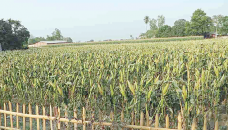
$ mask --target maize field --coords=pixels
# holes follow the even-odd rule
[[[69,109],[75,107],[80,108],[84,107],[88,108],[92,111],[99,110],[109,113],[112,111],[117,115],[123,110],[130,115],[133,110],[139,117],[141,111],[148,112],[153,119],[158,112],[162,118],[167,114],[175,116],[180,112],[186,119],[202,117],[207,113],[216,114],[221,112],[219,107],[224,105],[226,113],[228,109],[227,105],[228,93],[228,40],[222,39],[208,40],[199,40],[147,43],[120,44],[72,46],[66,46],[51,48],[46,47],[42,48],[34,48],[23,51],[8,51],[0,53],[0,95],[1,103],[10,101],[14,102],[59,106],[67,105]],[[185,123],[190,124],[192,123],[186,120]],[[177,120],[175,117],[170,120]]]

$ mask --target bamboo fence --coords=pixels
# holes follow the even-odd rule
[[[64,118],[60,116],[61,112],[60,108],[54,107],[54,115],[56,116],[53,116],[53,108],[50,104],[49,111],[49,116],[47,116],[46,111],[47,110],[43,105],[42,107],[42,111],[43,115],[39,114],[39,106],[37,105],[35,106],[36,112],[35,110],[35,114],[32,114],[32,106],[29,104],[27,109],[25,104],[22,105],[22,112],[23,113],[19,112],[19,106],[18,102],[15,106],[16,108],[16,112],[12,112],[12,105],[10,101],[8,104],[9,111],[7,108],[6,103],[4,103],[3,110],[0,107],[0,129],[11,130],[20,130],[21,124],[20,122],[19,124],[19,117],[23,119],[23,130],[26,130],[26,119],[29,119],[29,128],[30,130],[34,130],[33,125],[33,119],[36,120],[36,129],[39,130],[41,129],[46,130],[47,126],[46,120],[47,121],[51,123],[47,124],[49,125],[48,129],[52,130],[59,129],[57,130],[64,129],[69,129],[68,127],[71,122],[73,124],[73,128],[74,130],[78,130],[78,125],[82,125],[83,130],[85,130],[90,129],[95,130],[95,126],[100,126],[104,128],[104,127],[108,127],[112,130],[116,129],[113,124],[112,122],[98,122],[94,121],[94,114],[93,116],[93,120],[91,121],[87,121],[86,118],[86,110],[84,107],[82,110],[82,118],[78,120],[77,112],[75,109],[73,114],[74,118],[69,120],[67,111],[66,110],[64,114],[65,116]],[[176,129],[171,129],[169,126],[170,124],[168,115],[166,116],[165,121],[166,127],[164,128],[160,128],[159,125],[159,116],[160,115],[156,114],[155,119],[155,123],[154,128],[150,126],[151,122],[149,119],[149,115],[147,111],[145,115],[142,111],[140,117],[140,125],[135,125],[135,118],[134,113],[131,113],[131,124],[129,125],[122,125],[121,128],[123,130],[127,129],[128,130],[140,129],[141,130],[182,130],[182,118],[180,114],[178,116],[178,125]],[[196,120],[194,119],[193,121],[191,130],[196,130],[197,126]],[[203,130],[207,130],[207,118],[205,115],[204,119],[204,123]],[[122,110],[121,115],[121,123],[124,124],[124,113]],[[216,121],[214,130],[218,130],[219,128],[218,121]],[[111,111],[110,116],[111,121],[114,121],[114,115]],[[61,128],[61,123],[65,123],[65,128]],[[7,126],[7,120],[8,116],[10,121]],[[56,121],[57,126],[53,125],[54,120],[55,121]],[[43,123],[41,126],[40,121],[41,119]],[[87,127],[90,123],[91,127],[91,128]],[[26,110],[28,110],[28,114],[26,114]],[[101,113],[98,114],[101,116]],[[17,118],[13,118],[13,116],[15,117]],[[4,124],[1,123],[4,122]],[[16,127],[15,124],[13,124],[16,123]]]

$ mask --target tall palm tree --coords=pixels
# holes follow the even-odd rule
[[[147,25],[149,22],[149,16],[145,16],[144,21],[146,25],[146,32],[147,30]]]

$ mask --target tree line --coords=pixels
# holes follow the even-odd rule
[[[139,36],[144,38],[163,37],[179,37],[196,35],[206,35],[212,33],[222,35],[227,35],[228,33],[228,16],[216,15],[212,17],[208,16],[207,15],[203,10],[199,9],[198,9],[193,12],[190,22],[184,19],[180,19],[175,21],[174,26],[165,25],[165,18],[163,15],[159,15],[157,19],[152,18],[151,20],[148,15],[143,18],[147,29],[148,24],[150,25],[150,29],[148,30],[146,29],[146,33],[143,33]]]
[[[42,37],[36,37],[30,36],[30,33],[27,28],[26,28],[22,25],[20,21],[16,20],[8,19],[9,20],[0,19],[0,51],[11,50],[23,49],[27,49],[28,48],[28,44],[33,44],[42,41],[48,41],[59,40],[63,40],[71,43],[73,40],[69,37],[63,37],[61,32],[59,29],[55,29],[55,31],[49,36],[48,34],[46,38]]]
[[[29,39],[28,43],[30,44],[34,44],[41,41],[48,41],[63,40],[68,42],[71,43],[74,41],[69,37],[64,37],[59,29],[56,28],[50,36],[48,34],[46,38],[44,37],[35,37],[31,36]]]

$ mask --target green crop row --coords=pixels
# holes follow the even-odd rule
[[[93,42],[88,42],[78,43],[62,44],[50,45],[47,47],[53,47],[70,46],[74,46],[91,45],[108,44],[124,44],[131,43],[129,44],[136,43],[145,43],[162,42],[179,41],[197,40],[200,40],[205,39],[201,36],[190,36],[188,37],[175,37],[165,38],[161,38],[145,39],[131,40],[127,40],[113,41],[109,41]]]

